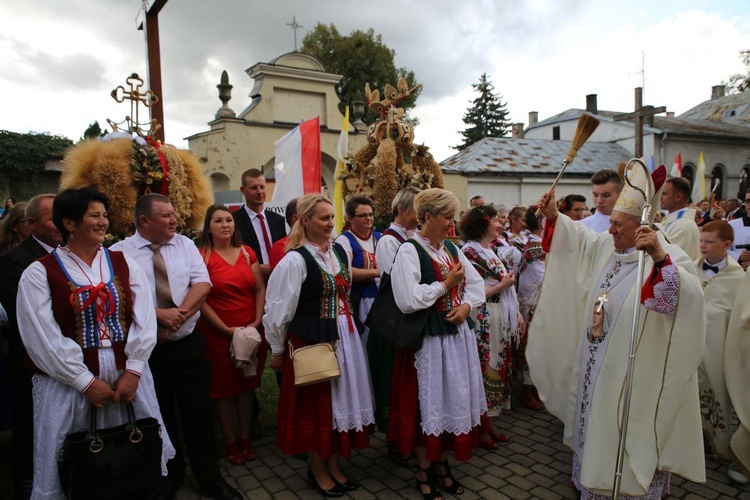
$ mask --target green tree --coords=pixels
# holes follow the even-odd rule
[[[50,158],[64,154],[65,150],[74,144],[66,137],[44,133],[18,133],[0,129],[0,178],[7,184],[18,182],[25,186],[31,186],[39,173],[43,171],[46,163]]]
[[[730,77],[727,86],[728,93],[744,92],[750,90],[750,50],[741,50],[739,53],[741,59],[747,71],[746,74],[735,74]]]
[[[94,139],[102,136],[108,133],[107,129],[102,130],[97,120],[87,127],[83,134],[82,140],[89,139]]]
[[[356,30],[345,36],[340,34],[334,24],[326,25],[319,22],[313,30],[306,34],[302,43],[301,52],[311,55],[319,59],[328,72],[344,76],[336,89],[340,100],[339,108],[343,114],[346,105],[350,105],[354,101],[363,101],[365,84],[369,82],[371,90],[380,89],[382,95],[385,84],[396,85],[399,77],[405,78],[411,88],[417,82],[413,72],[404,68],[396,68],[394,60],[396,52],[383,43],[381,35],[376,35],[372,29],[365,31]],[[406,112],[415,106],[420,90],[416,90],[409,99],[399,104]],[[367,108],[363,121],[368,124],[377,121],[377,115]],[[416,119],[410,119],[413,125]]]
[[[483,73],[480,77],[479,82],[471,85],[480,96],[472,101],[472,106],[468,108],[463,118],[463,122],[467,125],[466,129],[460,132],[464,139],[464,143],[453,148],[460,151],[486,137],[506,137],[511,130],[511,123],[508,117],[507,102],[503,105],[500,94],[494,92],[494,87],[487,74]]]

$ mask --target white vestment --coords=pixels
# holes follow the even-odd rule
[[[533,382],[548,410],[564,422],[564,443],[573,449],[575,438],[584,443],[579,456],[581,486],[597,494],[611,494],[615,469],[620,425],[622,397],[627,367],[634,306],[636,272],[629,273],[632,284],[609,309],[613,315],[609,323],[606,352],[602,353],[596,379],[590,381],[587,413],[582,440],[574,436],[577,427],[579,383],[588,376],[582,370],[583,350],[592,321],[592,313],[608,271],[612,269],[614,248],[610,234],[595,232],[561,214],[557,220],[535,317],[531,323],[526,354]],[[631,408],[621,489],[621,494],[645,495],[657,472],[671,472],[695,481],[706,481],[696,372],[702,358],[705,340],[705,317],[702,292],[693,263],[678,246],[662,244],[673,261],[671,283],[679,276],[679,288],[672,291],[677,293],[676,314],[672,315],[642,308],[638,333]],[[646,258],[644,280],[648,279],[653,267],[652,259]]]
[[[607,232],[610,226],[609,217],[611,216],[602,213],[597,210],[591,215],[579,221],[579,223],[597,232]]]
[[[692,260],[696,260],[701,256],[699,245],[700,231],[695,220],[696,209],[685,208],[671,213],[658,225],[662,230],[667,239],[670,243],[679,246]]]
[[[700,401],[704,435],[712,444],[716,457],[725,460],[729,458],[728,449],[731,436],[731,423],[732,415],[730,399],[726,387],[724,372],[724,358],[726,334],[730,316],[735,299],[744,277],[744,272],[739,264],[731,257],[727,257],[727,266],[710,278],[702,268],[703,262],[702,258],[697,261],[698,276],[704,289],[707,322],[706,337],[706,350],[698,373]]]
[[[730,444],[730,453],[734,462],[745,475],[750,476],[750,385],[748,381],[750,377],[750,273],[746,273],[734,304],[727,331],[724,361],[725,380],[731,400],[739,421],[739,427],[732,437]]]

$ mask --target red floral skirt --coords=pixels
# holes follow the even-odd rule
[[[375,429],[372,425],[359,432],[353,430],[346,432],[335,431],[332,427],[333,417],[330,381],[298,387],[294,383],[294,373],[293,364],[287,353],[284,359],[281,388],[278,409],[277,445],[285,454],[294,455],[305,452],[317,452],[324,460],[335,453],[345,457],[351,455],[351,449],[365,448],[369,446],[369,437]],[[316,343],[315,342],[295,337],[290,338],[295,349]]]
[[[456,460],[465,461],[471,458],[473,449],[479,446],[479,427],[473,428],[469,433],[458,435],[445,432],[437,436],[425,435],[421,429],[421,416],[419,406],[417,373],[414,364],[414,350],[396,348],[391,389],[390,410],[387,435],[387,441],[399,442],[399,452],[406,454],[413,453],[415,446],[425,446],[427,450],[427,459],[432,462],[441,461],[444,453],[450,451],[454,452]]]

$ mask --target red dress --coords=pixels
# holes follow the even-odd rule
[[[212,286],[206,302],[228,327],[238,327],[247,325],[256,320],[255,289],[256,280],[242,251],[235,263],[230,264],[216,252],[211,252],[207,264]],[[206,341],[205,353],[211,366],[212,372],[210,391],[210,398],[221,398],[232,397],[259,387],[266,359],[267,347],[265,339],[258,352],[259,364],[256,377],[245,379],[241,369],[236,368],[230,357],[230,347],[231,337],[216,330],[202,316],[198,322],[198,329]],[[257,257],[251,248],[244,246],[252,263],[257,262]]]

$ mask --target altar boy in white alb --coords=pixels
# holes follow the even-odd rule
[[[702,256],[696,263],[699,278],[704,291],[707,320],[706,339],[706,351],[698,373],[702,420],[704,435],[711,444],[715,457],[724,460],[730,459],[729,448],[731,435],[732,409],[725,379],[725,346],[730,315],[745,274],[740,265],[727,252],[734,238],[734,233],[729,223],[725,221],[719,220],[709,222],[701,228],[700,241],[700,251]]]
[[[548,256],[546,273],[535,317],[530,328],[527,352],[531,377],[547,409],[564,422],[564,443],[573,449],[572,483],[581,490],[582,498],[606,498],[613,490],[623,397],[635,301],[638,250],[646,250],[640,320],[636,330],[637,347],[621,494],[637,498],[660,499],[669,492],[670,472],[694,481],[705,481],[705,470],[696,372],[702,358],[705,340],[705,317],[702,291],[691,259],[679,247],[665,243],[651,228],[639,225],[645,200],[641,193],[626,184],[610,217],[609,234],[597,233],[558,214],[553,193],[546,193],[539,202],[548,221],[543,237]],[[645,192],[655,193],[651,198],[651,221],[659,203],[659,193],[667,174],[663,165],[650,176],[642,168],[629,173],[631,182]]]

